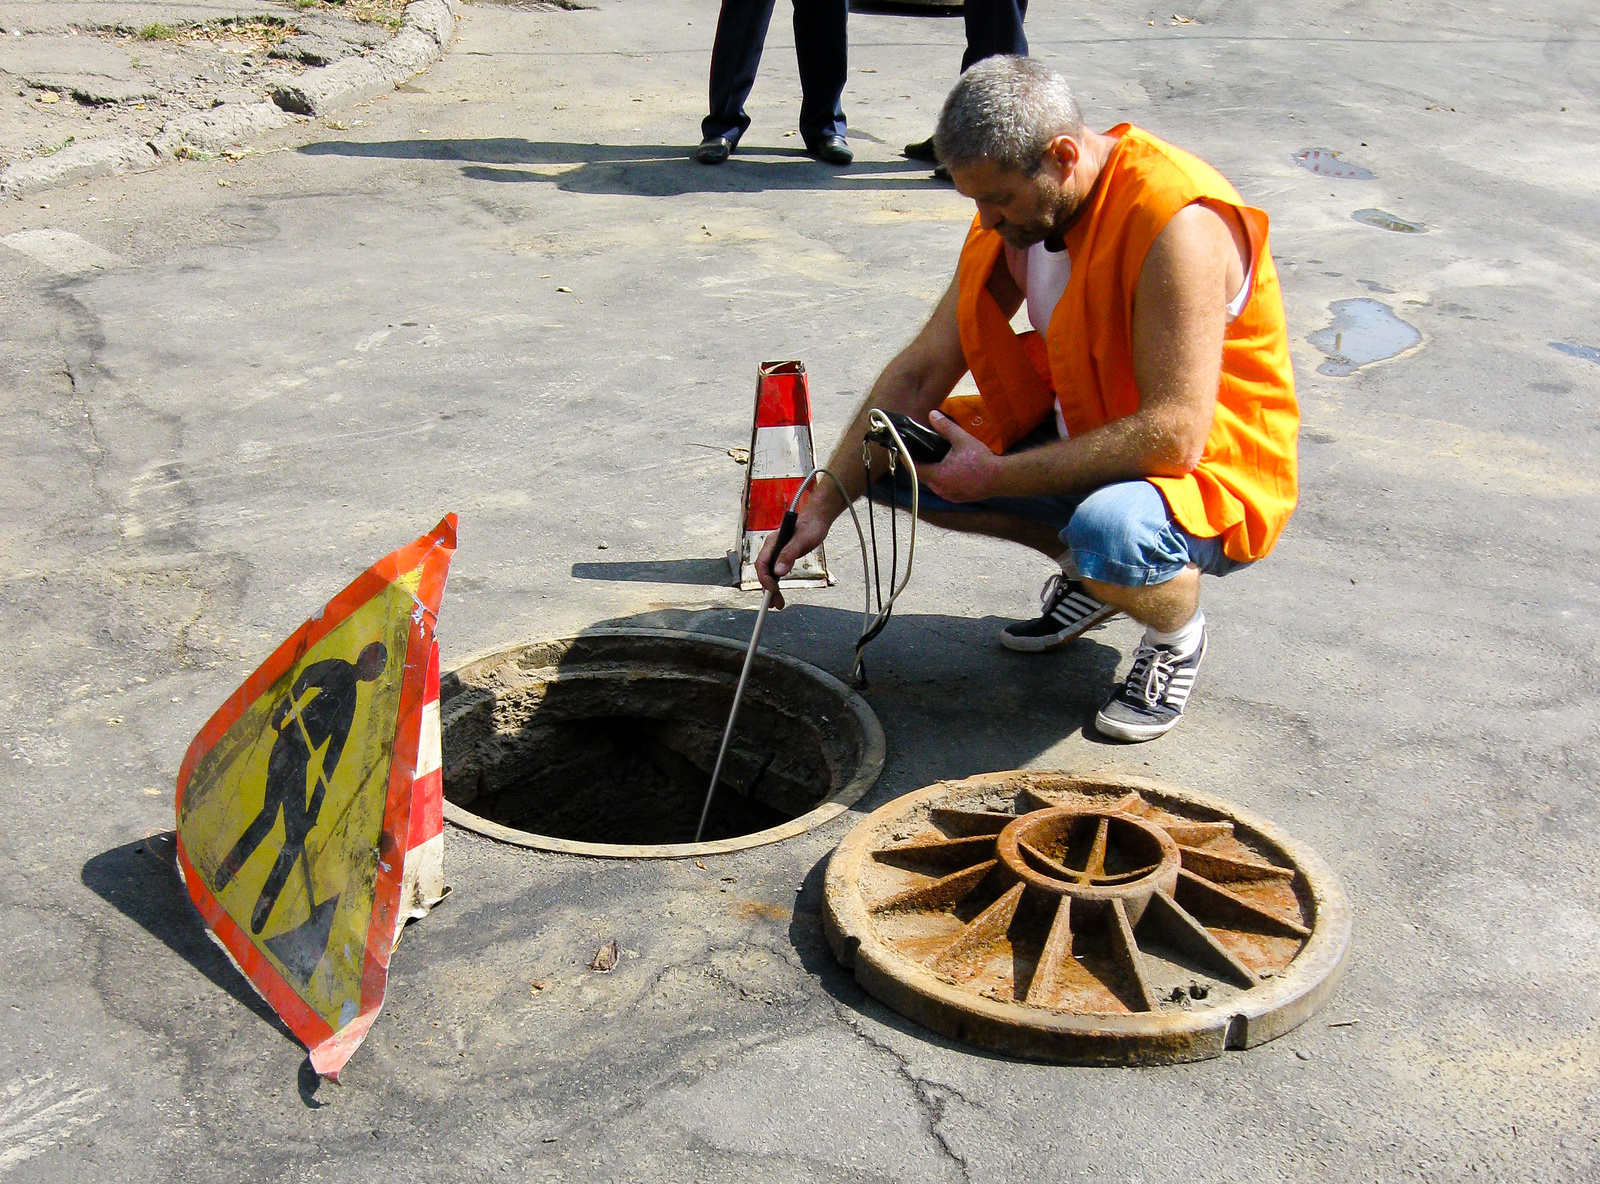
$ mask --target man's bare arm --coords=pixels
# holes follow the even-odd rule
[[[948,396],[967,369],[957,321],[958,283],[953,280],[918,335],[887,365],[866,396],[826,466],[841,478],[852,501],[865,493],[865,477],[859,460],[869,412],[874,408],[896,410],[923,421]],[[775,561],[778,576],[786,575],[798,558],[814,549],[824,540],[833,521],[848,508],[831,482],[821,481],[813,486],[799,512],[795,536]],[[764,587],[769,585],[765,562],[776,541],[776,534],[770,537],[755,567]]]
[[[917,336],[886,366],[866,396],[831,457],[828,467],[843,478],[854,499],[864,493],[864,479],[859,460],[869,412],[875,408],[898,411],[922,421],[947,397],[968,368],[961,346],[957,316],[958,284],[953,280]],[[842,513],[845,507],[838,504],[836,512]]]
[[[1210,431],[1219,383],[1229,289],[1244,282],[1237,236],[1218,213],[1202,205],[1190,205],[1173,217],[1153,244],[1142,269],[1136,293],[1132,329],[1133,370],[1140,393],[1139,411],[1083,435],[1009,457],[998,457],[948,419],[935,417],[934,427],[953,441],[952,453],[940,465],[920,467],[919,474],[932,489],[951,500],[968,501],[995,496],[1029,496],[1070,493],[1143,477],[1184,475],[1200,461]]]

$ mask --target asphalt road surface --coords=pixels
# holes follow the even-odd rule
[[[858,163],[837,171],[801,156],[787,13],[776,18],[744,146],[719,170],[694,165],[715,2],[600,0],[588,11],[470,5],[446,59],[390,96],[269,140],[243,160],[192,161],[0,205],[0,546],[3,550],[5,824],[0,836],[0,1173],[8,1181],[510,1179],[726,1181],[1592,1179],[1600,1169],[1596,805],[1600,323],[1600,22],[1591,5],[1202,3],[1178,15],[1127,5],[1035,4],[1032,50],[1073,77],[1092,123],[1136,122],[1212,161],[1272,217],[1304,413],[1302,504],[1276,552],[1254,570],[1206,586],[1212,648],[1186,721],[1161,742],[1121,749],[1084,732],[1137,634],[1123,621],[1058,655],[1003,653],[995,629],[1031,612],[1048,564],[1000,545],[924,533],[914,582],[874,657],[873,703],[889,737],[888,769],[862,810],[940,778],[1021,766],[1132,769],[1236,800],[1318,849],[1341,875],[1356,915],[1348,975],[1323,1012],[1280,1041],[1185,1068],[1069,1069],[981,1056],[903,1022],[857,989],[820,942],[821,867],[860,810],[794,841],[705,862],[609,863],[513,850],[450,829],[445,857],[456,894],[399,946],[384,1012],[338,1088],[304,1081],[303,1054],[202,935],[162,855],[178,761],[198,726],[272,647],[364,565],[457,510],[462,539],[440,623],[446,665],[475,650],[616,621],[748,635],[755,598],[718,585],[717,564],[733,537],[755,366],[766,357],[807,361],[823,444],[948,281],[971,210],[897,151],[927,133],[961,55],[960,21],[901,13],[854,15],[847,109]],[[836,586],[771,619],[767,645],[845,671],[861,588],[847,538],[835,535]],[[1313,172],[1305,149],[1332,150],[1367,178]],[[598,944],[616,937],[623,959],[610,975],[586,969]]]

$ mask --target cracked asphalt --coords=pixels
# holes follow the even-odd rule
[[[714,0],[597,0],[590,11],[468,5],[451,53],[426,74],[328,125],[287,128],[250,154],[91,183],[0,205],[1,608],[10,633],[0,731],[9,812],[0,843],[0,1176],[18,1181],[485,1179],[734,1181],[1592,1179],[1600,1169],[1595,829],[1600,372],[1596,13],[1570,0],[1502,13],[1467,4],[1200,2],[1180,20],[1128,4],[1034,6],[1032,48],[1073,77],[1093,123],[1130,119],[1210,159],[1272,217],[1304,412],[1302,506],[1272,558],[1206,590],[1213,648],[1183,727],[1152,746],[1111,748],[1084,731],[1136,635],[1124,621],[1042,660],[1001,652],[995,629],[1033,611],[1042,565],[997,545],[925,533],[912,586],[874,655],[871,701],[890,741],[886,774],[856,812],[787,843],[703,861],[607,863],[509,849],[451,829],[445,855],[455,894],[400,944],[384,1013],[336,1088],[302,1078],[303,1053],[203,936],[170,871],[171,787],[188,738],[275,644],[363,566],[457,510],[462,536],[439,628],[446,664],[493,646],[623,621],[748,636],[755,600],[714,582],[733,533],[755,366],[766,357],[806,360],[823,444],[948,281],[970,210],[897,150],[926,135],[961,54],[959,20],[857,12],[845,102],[859,163],[841,172],[805,160],[791,135],[799,98],[786,20],[776,19],[741,153],[716,171],[694,165]],[[1356,914],[1348,974],[1324,1011],[1280,1041],[1203,1064],[1126,1072],[1027,1064],[979,1054],[923,1032],[863,995],[827,952],[819,927],[824,859],[862,811],[939,778],[1019,766],[1129,769],[1235,799],[1318,849],[1340,874]],[[839,673],[847,669],[862,578],[841,535],[831,556],[840,584],[771,619],[767,645]],[[1357,300],[1415,328],[1421,342],[1395,359],[1348,366],[1311,343]],[[1294,160],[1307,148],[1332,149],[1371,178],[1322,176]],[[1403,234],[1352,217],[1369,208],[1426,228]],[[613,937],[623,957],[610,975],[586,964]]]

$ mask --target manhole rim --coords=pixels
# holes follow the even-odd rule
[[[881,775],[887,756],[886,738],[878,718],[866,701],[840,679],[801,659],[758,647],[758,655],[821,683],[844,702],[859,725],[863,739],[862,757],[852,778],[813,809],[778,826],[723,840],[670,844],[608,844],[562,839],[507,827],[473,813],[445,798],[442,805],[445,820],[464,830],[508,845],[553,853],[612,859],[677,859],[729,853],[784,841],[830,822],[863,798]],[[536,646],[555,645],[613,637],[658,639],[708,644],[743,656],[749,644],[716,635],[669,629],[602,628],[556,637],[536,637],[475,651],[456,661],[445,677],[484,660]]]
[[[1155,779],[1114,771],[1008,770],[943,781],[893,799],[862,819],[831,853],[825,877],[823,918],[826,937],[836,958],[875,999],[934,1032],[966,1044],[1022,1059],[1083,1065],[1144,1066],[1193,1062],[1268,1042],[1300,1026],[1325,1003],[1342,977],[1350,946],[1354,919],[1346,895],[1332,868],[1314,851],[1265,818],[1224,799]],[[1006,1004],[960,990],[877,938],[859,884],[859,870],[870,857],[879,817],[902,816],[961,787],[1001,786],[1025,776],[1050,777],[1089,788],[1125,790],[1164,798],[1229,817],[1272,845],[1291,861],[1305,881],[1315,909],[1311,936],[1284,972],[1224,1009],[1130,1014],[1071,1014]]]

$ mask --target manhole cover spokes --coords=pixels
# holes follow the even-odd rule
[[[886,975],[898,984],[884,997],[896,1006],[916,994],[915,1018],[973,1039],[973,1011],[1006,1034],[978,1041],[1029,1055],[1057,1055],[1025,1032],[1093,1029],[1116,1034],[1110,1056],[1074,1047],[1066,1059],[1181,1060],[1252,1042],[1246,1029],[1250,1015],[1277,1014],[1287,974],[1311,944],[1318,912],[1349,928],[1342,901],[1312,887],[1303,859],[1265,838],[1260,824],[1236,829],[1235,818],[1148,785],[1089,783],[1062,776],[1010,774],[941,786],[914,796],[922,809],[882,809],[891,816],[869,834],[847,838],[829,871],[830,936],[846,962],[868,952],[866,986]],[[1018,783],[1005,802],[994,790],[1003,776]]]

